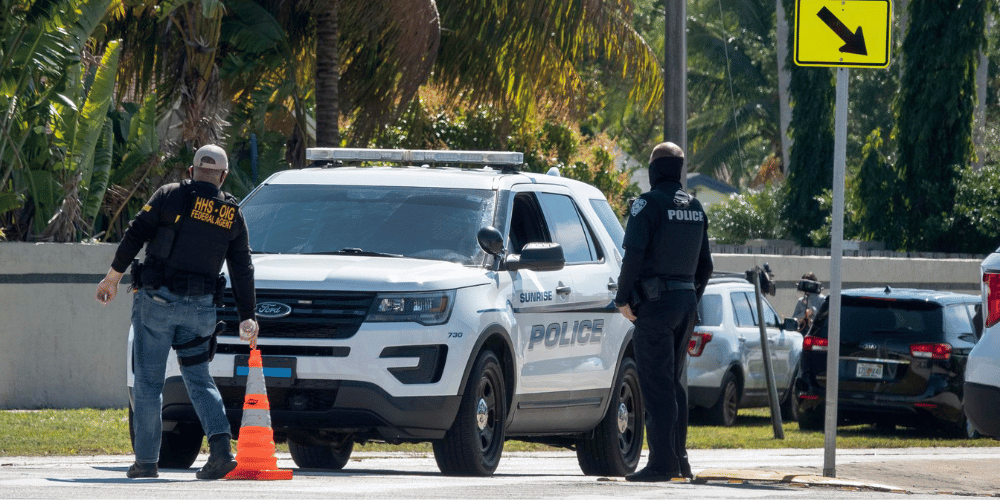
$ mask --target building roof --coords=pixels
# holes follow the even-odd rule
[[[723,182],[703,174],[697,173],[689,173],[687,176],[687,185],[688,189],[692,189],[705,188],[727,195],[738,193],[737,189]]]

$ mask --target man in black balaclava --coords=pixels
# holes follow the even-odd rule
[[[629,481],[668,481],[672,478],[693,478],[686,450],[688,411],[685,377],[687,347],[697,318],[697,307],[713,269],[707,233],[708,221],[700,202],[683,190],[680,180],[685,155],[679,146],[665,141],[655,147],[650,157],[649,172],[651,189],[632,204],[624,240],[625,253],[615,303],[623,315],[635,324],[634,345],[639,381],[645,410],[649,453],[646,468],[625,477]]]

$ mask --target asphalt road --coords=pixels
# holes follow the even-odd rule
[[[490,478],[443,477],[430,454],[394,453],[356,453],[342,472],[297,470],[287,454],[278,454],[278,466],[295,471],[291,481],[200,481],[194,478],[194,470],[161,470],[158,479],[129,480],[123,476],[132,459],[128,456],[58,457],[0,457],[0,499],[114,499],[129,498],[160,499],[181,498],[246,499],[269,498],[296,499],[451,499],[606,498],[777,499],[937,498],[943,493],[1000,497],[1000,475],[997,470],[1000,448],[922,448],[912,449],[843,450],[837,454],[837,478],[822,478],[823,450],[692,450],[691,458],[697,482],[631,484],[619,478],[600,478],[581,475],[573,452],[506,453],[496,474]],[[199,467],[207,457],[203,455],[194,466]]]

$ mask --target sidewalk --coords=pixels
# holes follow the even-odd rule
[[[759,481],[814,485],[840,486],[906,493],[943,493],[966,495],[974,494],[1000,496],[1000,448],[892,448],[888,449],[838,449],[834,462],[835,478],[823,477],[824,449],[729,450],[690,450],[689,456],[697,481]]]

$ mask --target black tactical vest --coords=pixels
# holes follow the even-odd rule
[[[214,278],[221,270],[229,244],[237,232],[240,216],[235,198],[209,185],[183,181],[177,189],[167,194],[162,211],[161,220],[156,234],[147,247],[147,264],[152,256],[157,263],[163,265],[168,273],[177,272],[201,275],[207,278]],[[172,217],[173,221],[162,219]]]
[[[647,261],[643,265],[643,275],[661,276],[671,279],[686,281],[693,281],[694,271],[697,267],[706,219],[705,213],[698,201],[691,197],[677,185],[677,191],[663,190],[654,190],[644,195],[655,200],[655,208],[660,211],[659,224],[653,228],[646,254]]]

